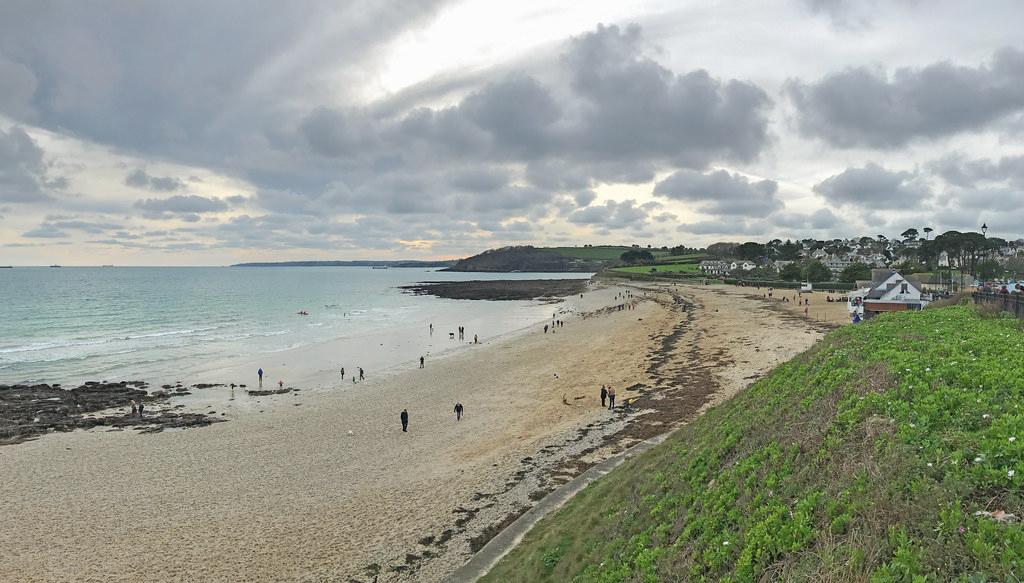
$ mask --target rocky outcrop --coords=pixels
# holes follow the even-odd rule
[[[548,249],[543,249],[530,246],[513,246],[490,250],[468,258],[460,260],[444,271],[479,272],[592,272],[599,271],[610,264],[608,261],[568,257]]]
[[[174,428],[204,426],[222,420],[204,414],[164,411],[148,413],[141,417],[127,415],[132,400],[148,405],[168,400],[166,395],[149,395],[144,382],[128,382],[104,383],[91,381],[69,390],[57,385],[40,384],[32,385],[0,385],[0,444],[20,442],[53,431],[67,431],[103,426],[118,428],[134,427],[147,432],[161,431],[169,426]],[[113,410],[117,411],[104,414],[96,413]]]

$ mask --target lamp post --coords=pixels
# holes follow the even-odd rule
[[[984,238],[986,236],[988,227],[986,223],[982,223],[984,224],[981,226],[982,233]]]

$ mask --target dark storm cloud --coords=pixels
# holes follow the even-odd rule
[[[709,220],[679,225],[676,231],[698,235],[743,235],[756,236],[765,234],[767,231],[764,222],[752,222],[741,220]]]
[[[105,4],[102,9],[77,2],[38,1],[0,3],[0,31],[1,79],[17,77],[23,94],[32,89],[30,107],[38,124],[51,129],[64,129],[90,140],[144,153],[172,155],[208,165],[228,148],[236,149],[281,123],[280,92],[327,91],[316,77],[337,63],[371,58],[380,47],[413,26],[434,17],[442,0],[412,0],[401,2],[334,2],[323,0],[299,3],[229,0],[213,3],[197,0],[183,0],[167,4],[147,3]],[[23,120],[25,107],[7,109],[7,101],[0,97],[0,112]]]
[[[500,167],[471,167],[453,171],[448,174],[448,183],[457,190],[475,193],[493,192],[509,183],[511,178],[508,171]]]
[[[581,111],[574,134],[582,150],[593,160],[662,160],[679,166],[701,168],[718,158],[747,161],[755,159],[768,142],[766,113],[772,104],[766,93],[756,85],[735,80],[719,81],[702,69],[678,75],[645,55],[640,27],[631,25],[621,29],[616,26],[599,26],[596,31],[574,38],[563,59],[569,71],[572,89],[579,100],[578,106]]]
[[[829,209],[824,208],[810,213],[802,213],[782,212],[774,214],[771,218],[771,223],[779,227],[790,229],[808,230],[807,229],[825,230],[834,228],[840,224],[839,218]]]
[[[1,114],[139,157],[200,166],[249,181],[257,193],[245,202],[254,217],[269,211],[284,226],[303,220],[345,221],[395,216],[411,225],[400,234],[414,240],[435,236],[451,243],[461,235],[448,229],[428,229],[447,214],[470,224],[502,225],[511,238],[514,226],[589,209],[594,195],[585,193],[605,182],[643,183],[668,169],[704,169],[715,163],[755,161],[771,142],[767,124],[773,103],[758,85],[696,69],[673,72],[655,59],[638,26],[602,26],[535,55],[536,60],[520,70],[501,65],[431,86],[429,82],[395,98],[361,105],[359,92],[337,88],[367,86],[387,43],[433,17],[444,2],[352,3],[204,2],[185,0],[167,5],[114,5],[98,10],[74,3],[43,2],[0,5],[0,82],[6,90],[0,100]],[[146,218],[184,220],[211,234],[204,217],[243,203],[186,194],[189,183],[182,178],[150,175],[142,162],[124,178],[127,186],[180,195],[139,200],[134,208]],[[651,210],[632,203],[608,203],[574,218],[599,230],[649,222]],[[391,230],[364,228],[337,235],[340,244],[398,240],[393,225]],[[42,200],[56,183],[37,170],[34,190],[18,189],[18,197]],[[267,245],[328,245],[283,231]],[[221,244],[242,245],[237,236]],[[247,241],[254,247],[264,246],[258,238]],[[562,207],[573,196],[576,208]]]
[[[10,60],[0,50],[0,112],[4,112],[12,117],[25,120],[30,120],[34,118],[34,111],[32,107],[32,99],[38,84],[35,76],[30,69],[23,65]]]
[[[1014,48],[1005,48],[996,52],[989,63],[971,67],[942,62],[919,68],[902,68],[889,75],[884,71],[863,67],[853,68],[829,75],[815,83],[792,81],[787,85],[787,94],[797,108],[799,130],[806,136],[819,138],[837,147],[897,148],[917,139],[928,139],[984,129],[994,122],[1024,111],[1024,52]]]
[[[972,187],[980,183],[992,182],[999,183],[1004,182],[1019,188],[1024,188],[1024,155],[1002,157],[998,160],[980,159],[966,159],[960,155],[951,155],[929,164],[929,168],[949,184],[960,187]]]
[[[927,185],[923,184],[915,173],[904,171],[890,171],[874,163],[869,163],[861,168],[850,168],[815,185],[812,190],[834,205],[846,205],[866,209],[913,210],[919,207],[922,202],[931,197],[931,192]]]
[[[584,190],[574,194],[573,199],[576,205],[580,207],[585,207],[591,204],[595,200],[597,195],[592,191],[588,190]]]
[[[41,226],[36,228],[22,233],[22,237],[31,238],[42,238],[46,239],[55,238],[65,238],[69,236],[66,232],[52,226],[46,225]]]
[[[721,170],[705,173],[688,170],[679,170],[655,185],[654,194],[662,197],[685,202],[694,203],[701,212],[714,215],[747,216],[764,216],[782,208],[783,204],[777,198],[777,182],[770,180],[752,181],[744,176]]]
[[[141,210],[144,217],[154,219],[171,219],[175,218],[184,220],[188,222],[196,222],[200,220],[200,215],[204,213],[213,213],[226,211],[229,207],[228,203],[218,198],[211,198],[195,195],[175,195],[164,199],[151,198],[139,200],[134,204],[135,208]]]
[[[471,92],[455,105],[435,109],[423,107],[387,119],[360,109],[316,108],[298,124],[298,134],[312,153],[332,161],[344,176],[344,187],[331,186],[335,194],[299,189],[295,195],[310,198],[310,204],[291,204],[291,208],[316,208],[336,202],[361,212],[376,209],[395,214],[423,214],[453,210],[469,213],[505,211],[539,212],[555,202],[555,193],[587,190],[600,181],[639,183],[651,180],[657,169],[667,166],[700,168],[717,159],[753,160],[768,143],[767,112],[771,104],[764,91],[746,82],[714,80],[705,70],[678,75],[645,56],[639,27],[603,27],[570,40],[559,62],[565,83],[547,85],[524,73],[508,73]],[[449,168],[444,175],[435,169]]]
[[[48,190],[55,187],[60,188],[67,184],[61,177],[53,180],[48,178],[48,168],[44,156],[44,152],[22,128],[15,126],[6,131],[0,128],[0,202],[15,203],[32,203],[52,200]]]
[[[579,225],[586,225],[601,229],[639,228],[644,226],[647,221],[651,207],[646,205],[638,205],[635,200],[630,199],[622,202],[612,201],[607,201],[602,205],[595,205],[580,209],[570,214],[568,218],[569,222]]]
[[[134,187],[166,192],[178,190],[185,187],[184,182],[177,178],[173,177],[162,177],[150,175],[144,169],[140,168],[129,173],[125,179],[125,184]]]

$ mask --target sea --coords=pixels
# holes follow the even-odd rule
[[[551,304],[535,301],[451,300],[405,293],[399,286],[424,281],[588,278],[593,274],[461,273],[418,268],[320,267],[22,267],[0,271],[0,384],[45,383],[75,386],[86,381],[142,380],[154,384],[173,382],[236,382],[237,371],[262,366],[275,380],[287,364],[292,378],[321,376],[346,364],[353,373],[357,366],[377,371],[417,360],[420,355],[433,355],[465,348],[476,334],[484,343],[550,320],[555,310]],[[460,326],[467,328],[464,341],[448,336]]]

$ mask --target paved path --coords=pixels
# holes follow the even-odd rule
[[[634,457],[663,442],[671,432],[644,441],[592,467],[569,482],[557,488],[492,539],[465,564],[444,580],[448,583],[467,583],[475,581],[487,574],[497,562],[513,549],[541,518],[552,512],[557,510],[585,487],[611,471],[628,459]]]

